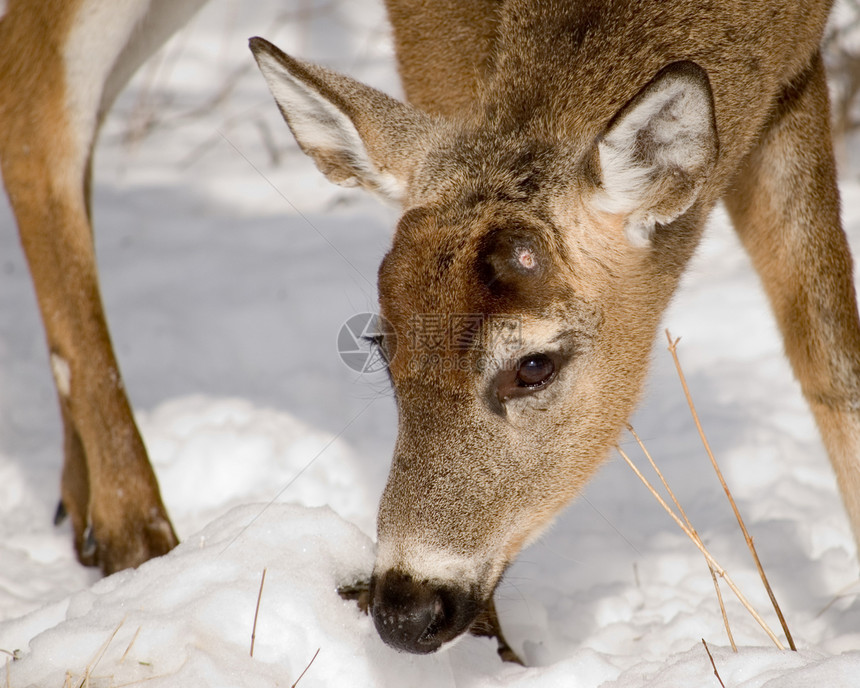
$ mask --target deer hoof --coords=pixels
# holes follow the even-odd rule
[[[150,559],[166,554],[178,544],[178,539],[168,518],[158,513],[145,520],[134,520],[130,518],[118,528],[96,521],[86,526],[80,538],[76,538],[78,558],[83,565],[98,567],[105,576],[124,569],[135,568]]]
[[[54,526],[59,526],[65,521],[68,516],[68,512],[64,503],[61,499],[57,505],[54,516],[53,521]]]

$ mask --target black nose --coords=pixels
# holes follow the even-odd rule
[[[468,629],[484,606],[471,592],[454,587],[414,580],[410,575],[391,569],[380,576],[374,575],[371,581],[372,616],[378,633],[385,643],[399,650],[420,654],[435,652],[444,643],[453,639]]]

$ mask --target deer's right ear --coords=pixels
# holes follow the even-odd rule
[[[430,118],[418,110],[348,77],[292,58],[264,39],[256,37],[249,40],[250,48],[283,116],[302,150],[313,159],[319,169],[332,182],[346,186],[361,186],[389,200],[401,201],[412,169],[426,133],[432,126]]]
[[[696,63],[678,62],[665,68],[616,115],[597,144],[601,181],[601,185],[594,199],[596,208],[623,217],[627,239],[634,245],[647,246],[657,225],[667,225],[687,211],[695,201],[704,182],[716,162],[719,147],[714,115],[712,94],[707,74]]]

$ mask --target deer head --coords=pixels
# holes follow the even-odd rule
[[[403,213],[379,272],[380,309],[398,339],[389,367],[399,414],[399,429],[389,479],[379,507],[377,557],[372,580],[372,614],[379,633],[388,644],[409,652],[430,653],[466,630],[492,594],[506,567],[578,492],[603,461],[637,401],[658,322],[699,235],[701,224],[712,203],[701,193],[718,153],[710,86],[705,72],[693,63],[675,63],[644,77],[628,101],[607,116],[597,107],[580,116],[581,128],[544,115],[515,127],[506,109],[510,94],[486,95],[474,109],[456,120],[433,117],[342,75],[290,58],[268,42],[255,37],[250,45],[279,107],[301,148],[333,183],[360,186],[402,205]],[[379,344],[391,349],[390,335]]]

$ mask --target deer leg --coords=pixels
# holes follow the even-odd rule
[[[80,3],[64,4],[56,16],[38,16],[44,9],[36,3],[13,2],[0,25],[0,166],[33,280],[45,329],[51,366],[60,399],[65,437],[65,460],[62,483],[62,503],[73,524],[76,549],[82,564],[99,566],[106,574],[135,565],[165,553],[178,544],[127,399],[109,336],[100,295],[86,190],[89,158],[98,124],[102,80],[93,75],[100,60],[107,61],[101,78],[108,74],[112,55],[95,55],[93,65],[69,65],[70,56],[80,59],[86,51],[61,40],[88,40],[75,26]],[[146,6],[142,3],[137,14],[113,25],[115,44],[100,43],[118,53],[124,43],[121,28],[130,33]],[[42,35],[46,30],[57,30],[56,41]]]
[[[62,163],[42,161],[33,165],[32,156],[25,172],[17,161],[4,162],[3,171],[36,290],[46,332],[51,364],[59,394],[65,430],[65,459],[61,497],[74,527],[77,550],[83,564],[100,566],[106,573],[136,565],[170,550],[177,541],[160,497],[156,481],[131,412],[110,341],[99,292],[91,231],[85,209],[82,178],[76,185],[63,187],[59,177],[68,171]],[[31,157],[40,143],[33,141],[30,148]]]
[[[769,126],[737,177],[735,187],[725,200],[738,233],[761,278],[780,327],[787,355],[814,415],[833,466],[856,539],[860,545],[860,331],[849,247],[840,222],[838,193],[830,130],[827,88],[822,60],[817,55],[804,73],[783,92]]]
[[[159,494],[157,485],[127,399],[111,344],[100,298],[91,233],[84,206],[83,179],[76,187],[54,188],[55,176],[67,171],[61,163],[29,165],[42,171],[43,180],[22,173],[14,161],[7,165],[4,159],[4,174],[43,316],[51,362],[59,394],[65,430],[65,461],[62,484],[62,501],[74,527],[76,545],[81,563],[99,566],[107,573],[132,566],[169,551],[177,541]],[[29,176],[29,183],[22,190],[17,183]]]

